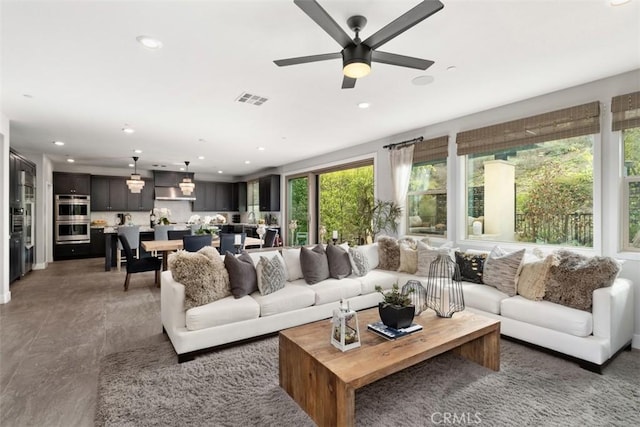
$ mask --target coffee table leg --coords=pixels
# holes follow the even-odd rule
[[[336,381],[336,391],[335,395],[336,403],[336,426],[355,426],[355,390],[340,381]]]
[[[486,334],[464,344],[452,350],[453,353],[486,367],[495,371],[500,371],[500,332],[498,327]]]

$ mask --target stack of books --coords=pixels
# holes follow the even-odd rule
[[[397,329],[389,327],[385,325],[380,321],[367,325],[369,330],[385,338],[390,339],[396,339],[420,330],[422,330],[422,326],[418,324],[413,323],[409,326],[405,328]]]

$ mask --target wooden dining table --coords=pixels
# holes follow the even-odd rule
[[[155,253],[162,252],[163,270],[167,270],[167,260],[169,253],[183,248],[183,241],[181,240],[161,240],[141,241],[141,247],[146,251]],[[252,247],[260,247],[262,242],[259,238],[246,237],[244,244],[245,248]],[[220,241],[219,237],[215,237],[212,241],[212,246],[216,248],[220,246]]]

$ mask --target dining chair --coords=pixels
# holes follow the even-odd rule
[[[193,234],[191,229],[187,229],[185,230],[169,230],[168,233],[168,240],[182,240],[184,236],[189,236]]]
[[[264,236],[264,240],[263,247],[275,247],[276,245],[276,241],[278,233],[279,232],[275,229],[267,229],[265,234]]]
[[[299,246],[304,246],[308,244],[308,232],[297,232],[296,235],[296,245]]]
[[[117,232],[118,236],[126,236],[127,242],[129,243],[131,251],[135,251],[135,258],[139,258],[140,234],[140,227],[135,225],[129,226],[119,226]],[[120,240],[118,240],[118,249],[116,254],[117,266],[118,271],[122,270],[121,269],[123,245],[122,245]]]
[[[173,230],[175,226],[171,225],[155,225],[154,228],[154,240],[168,240],[168,231]]]
[[[155,283],[158,288],[160,285],[160,274],[162,267],[162,261],[156,257],[145,257],[140,259],[136,259],[133,254],[133,251],[130,246],[126,234],[119,234],[118,237],[119,243],[123,248],[127,260],[126,265],[126,269],[127,273],[124,285],[124,291],[127,291],[129,286],[131,274],[150,271],[155,271]]]
[[[241,236],[241,246],[237,249],[242,250],[244,247],[246,237],[246,233],[220,233],[220,242],[219,251],[222,256],[228,251],[235,254],[236,253],[235,238],[236,234]]]
[[[183,249],[189,252],[196,252],[202,248],[206,246],[212,246],[212,236],[207,234],[202,235],[189,235],[183,236]]]

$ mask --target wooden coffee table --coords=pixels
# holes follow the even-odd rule
[[[279,384],[310,416],[319,426],[351,426],[355,424],[355,390],[394,373],[448,351],[452,352],[498,372],[500,364],[500,322],[469,312],[455,313],[452,319],[438,318],[431,309],[417,317],[414,321],[422,325],[424,329],[391,342],[367,330],[367,324],[379,321],[378,308],[358,312],[361,341],[361,347],[343,353],[330,344],[331,325],[329,319],[281,331],[279,335]]]

